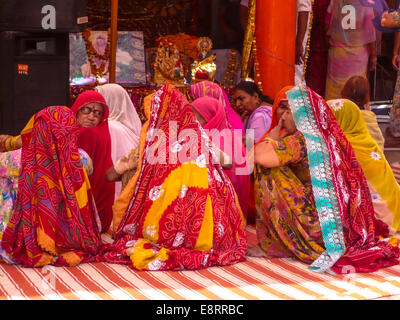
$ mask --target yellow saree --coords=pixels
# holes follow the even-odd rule
[[[378,145],[382,152],[383,150],[384,152],[384,147],[385,139],[380,128],[379,127],[375,113],[369,110],[360,110],[366,123],[367,129],[371,136]]]
[[[351,101],[346,99],[340,99],[336,100],[331,100],[327,102],[331,108],[347,139],[353,148],[357,159],[369,184],[371,193],[373,200],[375,212],[378,217],[389,225],[392,232],[400,231],[400,188],[395,178],[392,170],[383,153],[369,133],[363,116],[357,105]]]

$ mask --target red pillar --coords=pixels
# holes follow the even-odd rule
[[[295,49],[296,35],[297,13],[297,0],[257,0],[256,15],[256,20],[255,24],[256,28],[257,54],[259,64],[260,76],[263,88],[263,93],[274,99],[278,91],[285,86],[294,84],[294,69]]]

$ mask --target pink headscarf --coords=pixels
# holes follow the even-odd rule
[[[242,163],[236,161],[245,159],[246,155],[246,150],[242,143],[241,138],[236,136],[231,128],[229,128],[224,107],[219,101],[213,98],[203,97],[195,100],[192,104],[193,108],[208,122],[202,128],[209,130],[210,138],[214,141],[211,134],[215,133],[215,129],[219,131],[226,130],[231,130],[231,140],[227,150],[225,148],[226,144],[222,134],[221,135],[220,145],[218,147],[232,159],[232,169],[224,171],[230,179],[236,191],[244,216],[247,216],[250,186],[250,175],[237,174],[237,169],[244,168],[247,166],[247,162]],[[241,153],[241,157],[234,157]]]
[[[200,113],[207,122],[208,123],[202,127],[205,129],[210,129],[208,130],[214,129],[221,130],[229,128],[226,117],[224,108],[222,104],[218,100],[214,98],[202,97],[195,100],[192,104],[195,109]]]
[[[246,135],[245,134],[244,126],[242,121],[238,115],[231,106],[227,95],[223,89],[217,84],[210,81],[202,81],[191,86],[191,92],[192,96],[195,100],[202,97],[209,97],[217,99],[222,105],[224,107],[229,128],[242,130],[242,135]]]

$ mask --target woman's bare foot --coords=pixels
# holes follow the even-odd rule
[[[265,257],[267,256],[265,252],[257,245],[256,246],[250,247],[248,249],[246,253],[247,256],[254,257]]]

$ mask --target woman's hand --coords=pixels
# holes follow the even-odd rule
[[[254,149],[254,152],[252,149],[251,155],[249,158],[250,161],[253,158],[254,163],[262,166],[268,168],[276,167],[280,165],[280,161],[277,155],[273,146],[269,140],[265,140],[257,145]]]
[[[286,132],[282,134],[281,133],[282,129],[285,129],[284,123],[286,118],[288,115],[288,111],[284,112],[286,113],[283,113],[279,121],[277,126],[271,130],[267,137],[272,138],[272,139],[277,141],[287,136],[287,134]]]
[[[247,154],[247,163],[249,163],[253,168],[254,166],[254,151],[255,147],[253,146],[249,151]]]
[[[372,71],[376,69],[377,63],[377,56],[372,54],[371,54],[369,58],[369,59],[368,65],[369,71]]]
[[[223,169],[228,170],[232,169],[233,165],[232,158],[230,157],[225,153],[213,144],[212,143],[212,148],[218,159]]]
[[[249,116],[249,112],[247,110],[243,110],[243,111],[239,113],[239,116],[243,123],[244,123]]]
[[[392,64],[395,70],[398,71],[399,71],[400,67],[400,56],[398,54],[394,54],[392,60]]]
[[[122,177],[122,175],[121,175],[115,170],[114,166],[108,169],[106,173],[106,180],[110,182],[121,181]]]
[[[267,137],[272,139],[275,140],[279,140],[280,138],[280,133],[282,129],[283,121],[282,116],[279,121],[277,126],[272,129],[267,136]]]

